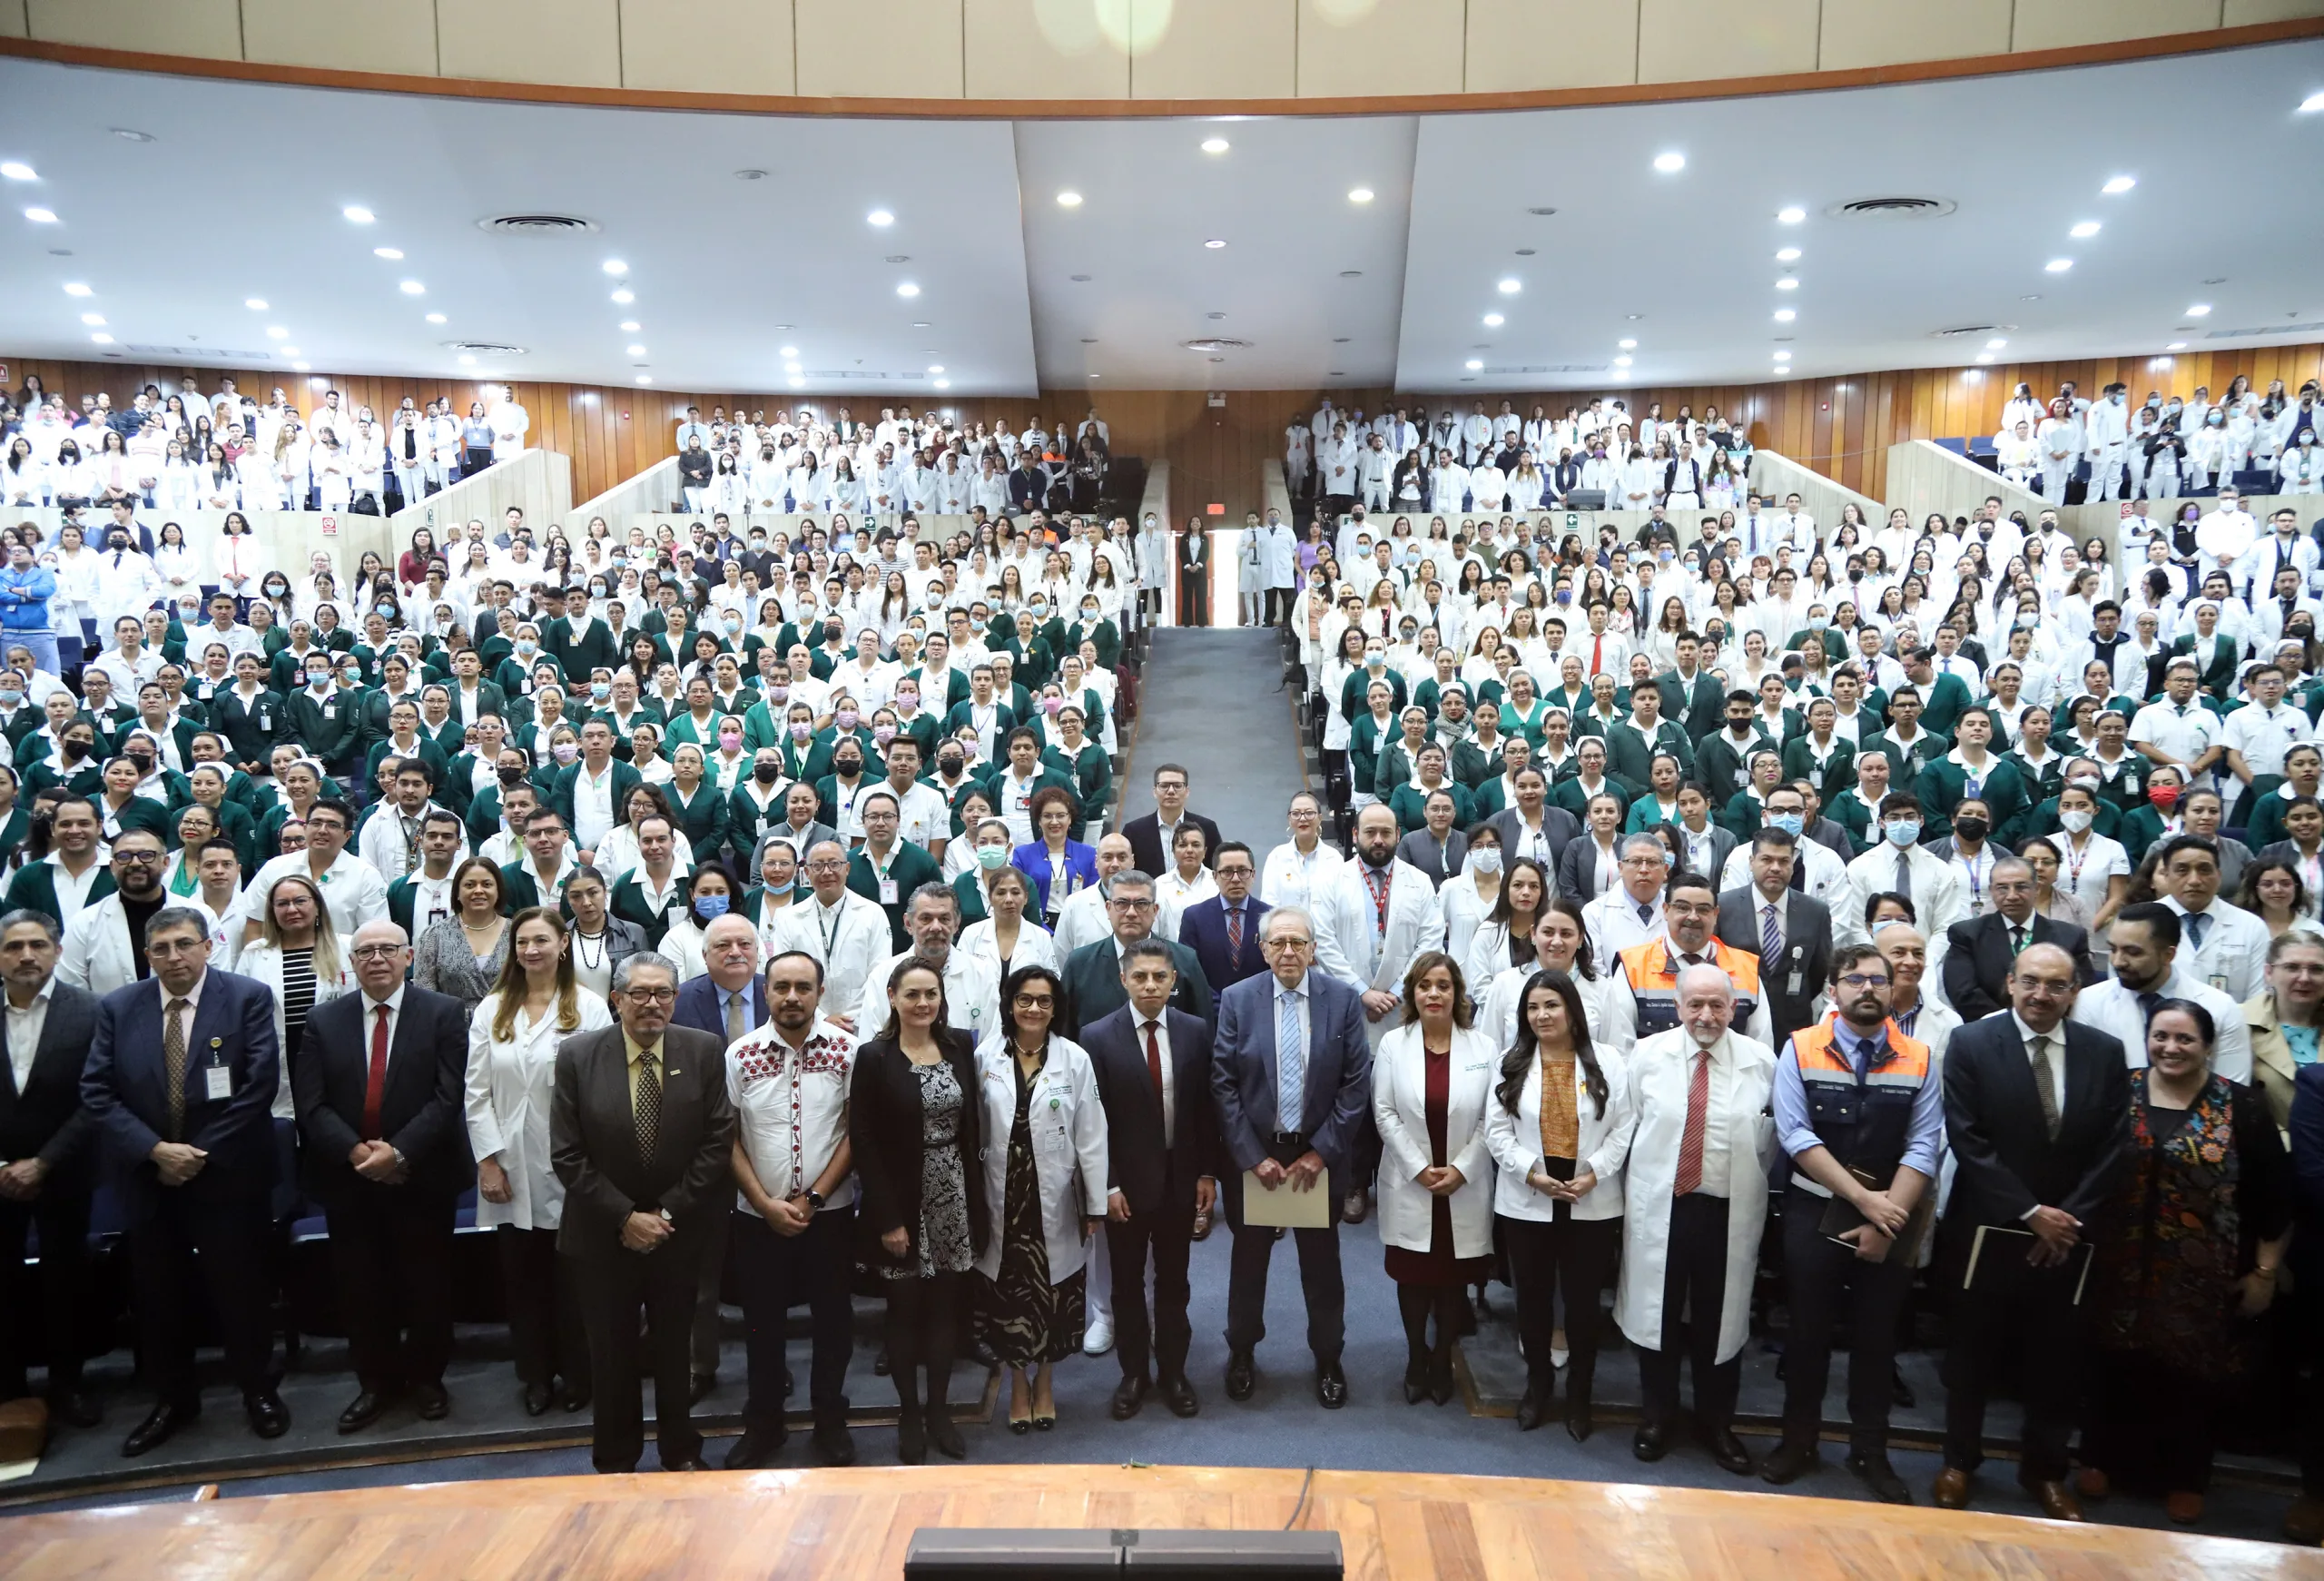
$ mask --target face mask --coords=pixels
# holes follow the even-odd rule
[[[1008,864],[1010,853],[1004,846],[979,846],[974,853],[979,867],[989,872],[998,870]]]
[[[552,749],[552,755],[556,761],[563,765],[570,765],[578,757],[578,749],[575,743],[557,743]]]
[[[362,675],[359,666],[350,666],[343,668],[342,675],[350,685],[359,685],[362,679]]]
[[[1364,662],[1367,668],[1376,670],[1384,667],[1384,655],[1376,651],[1367,651],[1364,657]]]
[[[834,767],[836,772],[842,776],[852,776],[861,773],[864,761],[859,756],[851,756],[835,760]]]
[[[2094,821],[2094,812],[2088,810],[2075,809],[2060,812],[2059,818],[2062,825],[2070,833],[2078,835],[2086,832]]]
[[[2152,804],[2161,810],[2169,811],[2179,801],[2182,793],[2181,787],[2166,785],[2150,786],[2147,795]]]
[[[838,728],[843,731],[852,730],[857,726],[860,717],[858,711],[852,709],[842,709],[838,711],[835,716],[835,723]]]
[[[1501,872],[1502,865],[1502,853],[1496,847],[1482,847],[1472,851],[1468,856],[1468,864],[1475,872],[1490,876]]]
[[[610,689],[609,684],[601,682],[593,682],[591,686],[591,695],[594,701],[603,702],[609,697]]]
[[[896,707],[901,710],[908,712],[917,710],[921,700],[917,694],[899,693],[894,699]]]
[[[731,904],[731,896],[724,894],[711,894],[695,897],[693,908],[696,916],[706,923],[727,914]]]
[[[768,763],[757,763],[753,767],[753,779],[763,785],[772,786],[780,777],[781,770],[779,764]],[[739,745],[738,736],[733,744]]]
[[[521,783],[525,777],[525,771],[522,767],[514,766],[498,766],[496,771],[498,782],[504,786],[510,786]]]
[[[326,672],[310,671],[308,675],[308,684],[310,688],[320,690],[327,687],[330,683],[330,675]]]
[[[1829,626],[1829,617],[1819,614],[1810,614],[1807,618],[1808,627],[1815,630],[1821,630]]]
[[[1884,825],[1884,835],[1899,849],[1909,847],[1917,842],[1922,829],[1922,824],[1917,819],[1899,819]]]
[[[803,742],[811,737],[812,726],[807,721],[793,721],[789,724],[789,734],[794,741]]]
[[[1804,815],[1797,813],[1769,814],[1767,820],[1769,827],[1781,830],[1797,838],[1804,833]]]
[[[1029,606],[1029,611],[1037,621],[1045,618],[1047,614],[1047,607],[1045,603],[1036,600]]]
[[[1965,817],[1956,817],[1954,825],[1956,833],[1974,842],[1984,839],[1990,830],[1990,824],[1987,818],[1972,815]]]
[[[151,773],[154,760],[151,753],[129,753],[124,755],[128,759],[138,767],[141,776]]]
[[[529,657],[537,651],[538,644],[532,638],[518,638],[515,645],[516,651],[522,656]]]

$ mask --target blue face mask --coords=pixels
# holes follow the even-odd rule
[[[1923,826],[1917,819],[1899,819],[1884,824],[1884,834],[1890,843],[1901,849],[1911,846],[1918,841]]]
[[[730,909],[731,896],[724,894],[706,894],[696,897],[693,904],[695,915],[705,923],[726,914]]]
[[[1799,813],[1768,814],[1767,821],[1769,827],[1781,830],[1797,838],[1804,833],[1804,816]]]

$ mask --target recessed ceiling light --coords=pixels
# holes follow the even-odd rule
[[[91,339],[94,343],[100,344],[113,344],[114,338],[108,333],[101,331],[92,334]]]
[[[654,380],[650,374],[641,374],[636,376],[635,382],[642,386],[652,384]]]
[[[793,376],[788,381],[790,387],[793,389],[803,388],[805,382],[803,377]]]
[[[885,255],[884,262],[891,264],[901,264],[911,261],[911,254],[894,254]]]
[[[2136,184],[2136,179],[2129,175],[2117,175],[2105,182],[2102,187],[2102,193],[2108,195],[2120,195],[2132,190]]]
[[[1685,168],[1686,158],[1683,153],[1673,151],[1657,155],[1652,163],[1657,171],[1666,173],[1674,173]]]
[[[1502,294],[1512,295],[1520,293],[1522,289],[1521,282],[1513,277],[1508,277],[1499,281],[1497,288]]]
[[[2089,239],[2098,233],[2102,228],[2100,222],[2093,221],[2086,221],[2076,223],[2070,230],[2070,236],[2078,240]]]
[[[1098,343],[1098,338],[1093,337],[1081,337],[1079,342],[1086,345]]]
[[[1466,361],[1464,365],[1470,371],[1477,371],[1482,370],[1484,364],[1482,360],[1473,358]]]
[[[1980,352],[1975,359],[1976,362],[1982,365],[1991,364],[1995,361],[1993,354]]]
[[[1787,365],[1777,365],[1772,371],[1774,375],[1779,377],[1789,377],[1794,371]]]
[[[1625,315],[1627,320],[1632,321],[1641,321],[1646,315],[1640,312],[1631,312]]]
[[[1222,153],[1228,151],[1231,146],[1227,139],[1215,136],[1203,141],[1200,146],[1203,152],[1213,154]]]
[[[642,356],[645,354],[645,349],[643,344],[632,343],[625,347],[625,354],[632,356]]]
[[[2201,318],[2208,316],[2212,310],[2210,304],[2193,304],[2185,310],[2184,316],[2191,318]]]
[[[2187,343],[2183,341],[2172,341],[2166,345],[2165,350],[2173,351],[2184,349]]]
[[[1094,380],[1102,377],[1098,373],[1092,372],[1088,377]]]
[[[1359,204],[1368,203],[1374,200],[1374,193],[1372,189],[1364,187],[1357,187],[1350,190],[1347,195],[1350,202]]]
[[[111,134],[126,141],[143,143],[149,143],[155,141],[153,134],[134,129],[124,127],[109,128]]]
[[[2073,265],[2073,261],[2069,258],[2054,258],[2044,265],[2046,272],[2053,273],[2061,273],[2070,271]]]
[[[1999,350],[2006,347],[2007,341],[2005,338],[1997,337],[1989,340],[1986,343],[1987,350]]]
[[[1773,353],[1774,360],[1777,361],[1788,361],[1793,354],[1787,350],[1779,349]]]
[[[401,250],[384,246],[373,249],[375,256],[390,261],[401,261],[405,255]]]
[[[2040,293],[2028,293],[2021,296],[2020,301],[2027,302],[2035,302],[2043,299]]]
[[[457,360],[459,366],[474,366],[477,359],[471,354],[462,353]]]
[[[447,321],[446,315],[440,312],[431,312],[424,316],[427,321],[432,324],[441,324]]]
[[[609,299],[614,302],[620,305],[627,305],[635,301],[635,292],[625,287],[612,291]]]
[[[1795,205],[1787,207],[1777,212],[1777,217],[1780,223],[1794,224],[1801,222],[1806,218],[1806,212],[1804,208]]]
[[[81,315],[81,321],[85,325],[94,327],[106,325],[107,320],[101,314],[91,312]]]
[[[31,165],[19,162],[0,163],[0,176],[13,181],[28,182],[37,180],[37,173]]]
[[[627,274],[628,266],[625,261],[618,259],[610,259],[604,262],[601,267],[606,274],[618,277]]]
[[[906,299],[918,297],[921,289],[915,283],[907,282],[899,284],[896,288],[896,294]]]
[[[924,330],[932,327],[929,321],[912,321],[911,328]],[[790,325],[777,325],[777,329],[787,330],[794,327]]]
[[[286,327],[276,325],[267,327],[264,332],[270,339],[282,340],[288,338],[289,332]]]
[[[1634,359],[1628,355],[1621,355],[1613,360],[1613,365],[1618,368],[1627,368],[1633,365]]]
[[[1619,348],[1623,351],[1634,351],[1639,343],[1632,338],[1624,338],[1618,342]]]
[[[760,168],[745,168],[736,170],[733,173],[736,179],[750,182],[753,182],[763,179],[769,172]]]
[[[943,364],[931,364],[926,371],[931,375],[940,375],[946,371]]]
[[[1800,248],[1796,247],[1787,247],[1779,250],[1776,255],[1777,262],[1789,262],[1797,261],[1802,255]]]
[[[245,299],[245,308],[254,311],[265,311],[270,305],[265,299],[254,297]]]
[[[1205,248],[1208,250],[1219,250],[1226,246],[1227,242],[1224,239],[1214,238],[1206,240],[1204,243]]]
[[[803,371],[802,366],[796,360],[785,362],[785,373],[796,375]]]
[[[876,209],[866,214],[867,222],[876,227],[884,227],[891,225],[894,222],[895,217],[891,212],[884,209]]]
[[[1083,201],[1082,195],[1076,191],[1061,191],[1057,194],[1056,201],[1059,206],[1069,208],[1080,206]]]
[[[1797,316],[1796,309],[1783,308],[1776,311],[1773,315],[1775,321],[1787,323],[1793,321]]]
[[[1483,315],[1482,322],[1488,327],[1499,328],[1506,321],[1503,314],[1497,312],[1490,312]]]
[[[403,293],[410,295],[420,295],[425,293],[424,283],[416,280],[406,280],[400,282],[399,288]]]
[[[933,380],[933,388],[940,390],[948,390],[950,386],[950,380],[940,378]]]
[[[617,326],[623,332],[633,333],[637,332],[642,326],[637,321],[625,321]]]
[[[343,217],[350,222],[362,224],[373,223],[377,216],[369,209],[355,205],[350,205],[342,209]]]
[[[303,361],[292,363],[292,367],[295,371],[305,372],[310,371],[310,364]]]
[[[37,223],[57,223],[57,216],[53,211],[44,207],[28,207],[24,212],[24,215],[28,221]]]
[[[1792,276],[1786,276],[1778,279],[1774,284],[1778,291],[1793,291],[1798,288],[1798,280]]]
[[[786,345],[779,349],[779,355],[786,359],[795,358],[799,355],[798,349],[794,346]]]
[[[88,297],[94,294],[93,288],[84,282],[68,282],[63,288],[66,294],[76,297]]]
[[[298,347],[285,346],[279,349],[285,357],[296,357],[301,354]]]
[[[2310,94],[2299,105],[2299,113],[2310,114],[2324,112],[2324,90]]]

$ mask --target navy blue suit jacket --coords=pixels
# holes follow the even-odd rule
[[[176,1191],[187,1201],[215,1206],[249,1199],[262,1203],[273,1184],[276,1156],[271,1112],[280,1081],[281,1063],[271,990],[260,983],[212,967],[206,973],[187,1037],[188,1063],[182,1140],[209,1154],[202,1171],[181,1187],[163,1187],[149,1154],[169,1128],[162,992],[155,979],[132,983],[99,1000],[94,1036],[82,1079],[83,1102],[94,1119],[125,1218],[139,1222],[159,1211],[164,1191]],[[230,1096],[210,1100],[205,1068],[220,1064],[230,1072]]]
[[[1272,908],[1253,895],[1246,899],[1241,950],[1229,951],[1224,896],[1214,896],[1196,904],[1181,914],[1178,941],[1194,951],[1215,993],[1221,993],[1227,986],[1269,970],[1259,948],[1259,920]]]
[[[1330,1189],[1335,1198],[1353,1186],[1349,1153],[1370,1106],[1370,1052],[1361,999],[1355,989],[1313,967],[1306,977],[1310,1010],[1301,1130],[1332,1172]],[[1271,972],[1236,984],[1221,994],[1213,1048],[1212,1078],[1222,1144],[1237,1171],[1250,1171],[1269,1155],[1268,1139],[1279,1127],[1276,1093],[1275,977]]]
[[[708,1033],[725,1043],[725,1033],[723,1002],[716,983],[705,973],[681,984],[672,1013],[672,1023]],[[763,977],[755,975],[749,988],[750,1030],[754,1031],[766,1024],[771,1015]]]

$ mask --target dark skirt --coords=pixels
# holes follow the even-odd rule
[[[998,1277],[979,1279],[972,1330],[1001,1364],[1027,1368],[1062,1359],[1081,1350],[1084,1339],[1086,1267],[1053,1284],[1050,1280],[1037,1170],[1030,1138],[1029,1107],[1031,1088],[1018,1069],[1016,1113],[1008,1144],[1001,1250]]]
[[[1490,1254],[1463,1259],[1456,1256],[1450,1197],[1433,1198],[1430,1245],[1425,1252],[1393,1246],[1384,1248],[1385,1272],[1397,1283],[1438,1287],[1459,1287],[1487,1282],[1491,1275],[1493,1260]],[[1427,1053],[1425,1057],[1425,1118],[1432,1148],[1432,1164],[1440,1168],[1448,1161],[1449,1054]],[[1469,1181],[1464,1190],[1492,1189],[1489,1181]]]

